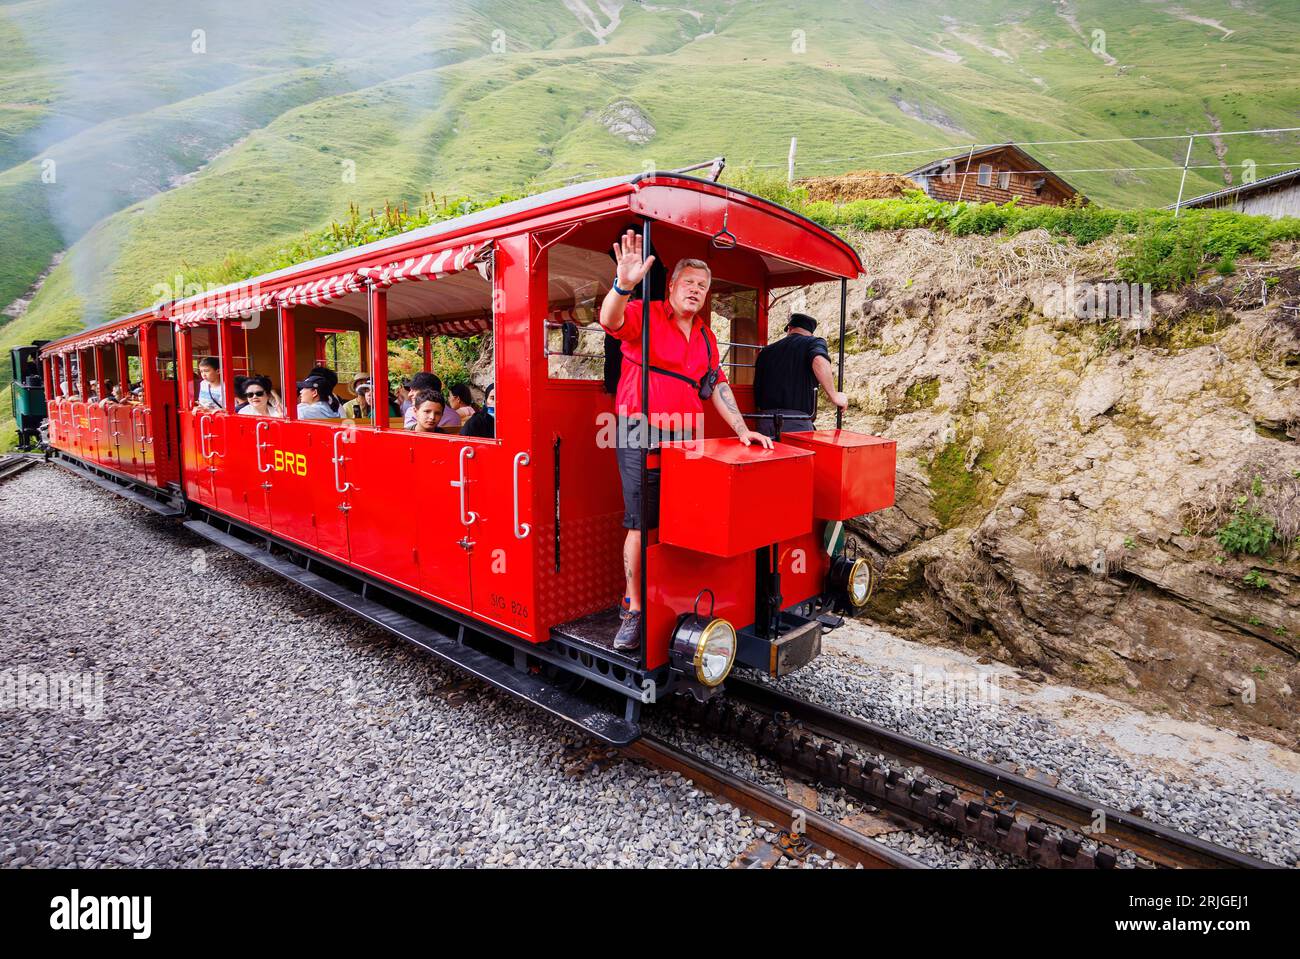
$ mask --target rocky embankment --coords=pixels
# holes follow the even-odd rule
[[[851,524],[875,558],[882,578],[872,606],[876,619],[915,639],[956,646],[1058,681],[1095,688],[1175,716],[1206,720],[1294,746],[1300,733],[1295,690],[1300,681],[1300,552],[1300,364],[1296,305],[1300,303],[1300,252],[1276,247],[1269,263],[1241,263],[1232,275],[1205,274],[1194,288],[1154,296],[1149,315],[1115,316],[1119,301],[1090,309],[1082,294],[1117,281],[1117,240],[1081,247],[1039,231],[1016,236],[959,238],[918,230],[856,237],[867,275],[850,286],[846,378],[851,400],[846,426],[898,440],[897,505]],[[773,307],[774,335],[791,309],[807,309],[833,329],[838,317],[838,288],[825,287]]]

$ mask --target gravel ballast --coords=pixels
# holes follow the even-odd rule
[[[461,690],[462,677],[425,654],[244,561],[53,466],[37,466],[0,485],[0,522],[5,530],[2,573],[9,597],[0,614],[0,669],[39,683],[60,674],[103,679],[102,716],[94,718],[93,695],[73,709],[48,709],[34,699],[0,709],[0,866],[615,866],[726,866],[755,839],[756,823],[676,776],[630,761],[588,763],[591,741],[565,723],[480,685]]]
[[[0,701],[0,866],[727,866],[756,839],[778,840],[774,832],[674,775],[615,758],[571,726],[480,684],[291,584],[55,467],[39,466],[0,484],[4,580],[13,598],[0,613],[0,666],[11,691],[34,676],[22,702]],[[940,654],[852,622],[826,638],[824,656],[780,685],[795,694],[991,762],[1057,775],[1062,787],[1272,861],[1293,866],[1300,848],[1300,813],[1286,762],[1244,776],[1243,756],[1201,758],[1187,765],[1147,763],[1087,735],[1021,696],[961,696],[919,706],[908,699],[908,671]],[[787,785],[779,768],[659,715],[647,719],[647,730],[776,791]],[[989,850],[930,832],[896,831],[879,840],[937,867],[1005,867],[1017,864]],[[75,680],[87,697],[57,709],[32,698],[32,690],[54,689],[60,677]],[[821,790],[820,811],[837,818],[863,811],[841,792]],[[839,865],[813,856],[805,866]],[[954,656],[951,673],[968,668]]]
[[[1047,773],[1060,788],[1125,812],[1138,810],[1145,818],[1280,865],[1296,867],[1300,854],[1299,755],[1271,744],[1250,741],[1214,728],[1152,716],[1092,693],[1019,681],[1014,670],[998,664],[984,665],[964,654],[903,641],[865,622],[852,622],[826,637],[824,654],[806,668],[777,682],[782,691],[993,764],[1002,764],[1022,774]],[[1020,695],[1015,687],[1032,689],[1035,695]],[[1161,740],[1176,741],[1160,754]],[[1091,722],[1070,715],[1091,712]]]

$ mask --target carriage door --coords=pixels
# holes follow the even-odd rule
[[[476,457],[481,451],[477,443],[460,441],[449,435],[412,436],[415,459],[415,482],[410,490],[411,506],[416,516],[418,560],[421,592],[442,603],[467,611],[471,610],[471,555],[476,546],[476,513],[471,503],[475,494],[474,478],[478,475]]]
[[[531,606],[532,569],[530,552],[533,521],[531,506],[531,460],[528,454],[497,443],[476,444],[470,475],[469,500],[476,517],[470,531],[473,547],[470,553],[473,610],[477,615],[523,633],[532,633],[533,613]]]

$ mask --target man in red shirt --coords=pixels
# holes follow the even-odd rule
[[[613,645],[620,652],[638,649],[643,599],[640,592],[641,555],[640,502],[645,495],[647,527],[658,525],[659,470],[648,471],[645,491],[641,490],[640,457],[642,447],[656,448],[660,437],[676,433],[700,434],[703,420],[703,402],[707,397],[745,446],[755,442],[771,449],[772,439],[748,429],[721,368],[717,340],[699,313],[704,308],[711,283],[711,270],[702,260],[680,259],[671,273],[665,301],[648,304],[650,353],[649,402],[651,417],[647,428],[641,404],[642,325],[646,320],[646,304],[628,299],[654,262],[654,255],[643,259],[642,239],[631,229],[613,246],[617,269],[614,285],[602,303],[600,321],[606,331],[622,341],[622,369],[614,403],[619,419],[617,453],[625,507],[624,563],[628,604]]]

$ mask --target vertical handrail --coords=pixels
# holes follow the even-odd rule
[[[266,473],[271,471],[270,465],[263,464],[261,455],[261,451],[269,445],[260,441],[261,428],[265,427],[269,429],[270,423],[263,420],[259,419],[255,426],[255,433],[254,437],[255,453],[257,468],[259,473]]]
[[[466,510],[466,495],[467,481],[466,460],[474,457],[474,451],[472,446],[466,445],[461,447],[459,458],[459,480],[451,481],[450,485],[459,489],[460,515],[462,524],[468,527],[478,520],[478,514],[471,510]]]
[[[529,465],[530,460],[528,452],[520,452],[515,455],[513,462],[513,498],[514,534],[517,539],[524,539],[529,535],[531,528],[530,524],[521,524],[519,517],[519,467]]]
[[[208,413],[201,413],[199,416],[199,428],[200,450],[202,456],[206,459],[210,459],[216,454],[209,448],[208,441],[212,438],[212,434],[206,432],[207,421],[211,419],[212,414]]]
[[[345,459],[339,451],[339,443],[346,439],[346,432],[340,428],[334,431],[333,446],[334,484],[337,493],[344,494],[354,487],[350,482],[344,482],[340,486],[340,466]]]
[[[842,393],[844,388],[845,345],[847,310],[847,279],[842,277],[840,287],[840,313],[838,357],[837,391]],[[836,419],[836,429],[842,429],[843,421],[843,409],[837,406]]]
[[[640,645],[637,663],[644,668],[648,660],[648,618],[644,612],[648,605],[648,578],[647,563],[648,551],[647,508],[648,462],[651,428],[649,371],[651,362],[650,341],[651,313],[651,271],[647,270],[642,279],[641,382],[641,407],[643,426],[640,454],[640,494],[639,498],[640,560],[639,586],[642,614],[639,619]],[[642,223],[643,262],[651,253],[651,221],[647,216]]]
[[[143,408],[132,405],[130,408],[130,420],[132,437],[133,443],[140,445],[142,453],[146,442],[142,430],[137,432],[137,413],[142,412]]]

